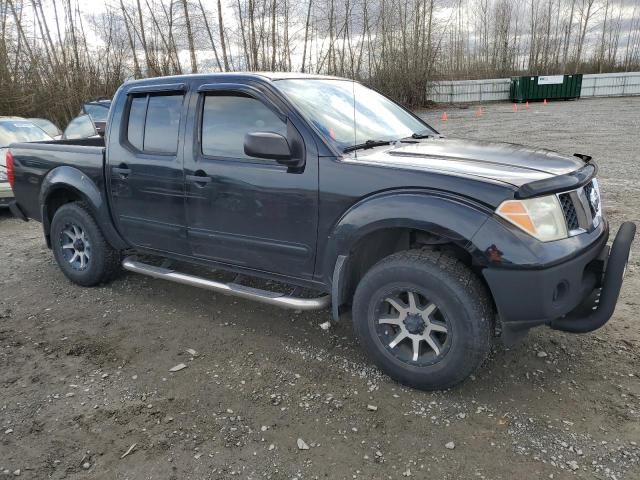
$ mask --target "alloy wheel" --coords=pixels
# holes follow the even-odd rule
[[[435,303],[429,300],[424,294],[415,291],[403,290],[384,297],[377,305],[375,323],[376,332],[380,341],[391,354],[402,362],[418,366],[430,365],[440,360],[447,352],[451,344],[452,332],[444,314]]]
[[[66,223],[60,234],[60,242],[62,254],[65,260],[70,263],[75,270],[85,270],[88,266],[91,259],[91,244],[87,235],[82,227],[73,223]]]

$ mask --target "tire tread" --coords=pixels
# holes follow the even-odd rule
[[[98,234],[98,241],[104,252],[104,268],[99,283],[105,283],[115,278],[120,271],[121,264],[120,257],[120,252],[112,247],[108,242],[104,236],[101,229],[96,221],[90,208],[85,202],[78,202],[77,205],[86,213],[93,223]]]
[[[83,219],[94,231],[91,240],[93,251],[101,251],[103,259],[100,269],[92,276],[80,282],[68,275],[64,268],[62,268],[63,273],[74,282],[86,286],[91,286],[110,281],[120,272],[120,252],[112,247],[105,238],[100,227],[95,219],[90,207],[84,202],[71,202],[62,206],[56,211],[52,224],[56,221],[56,216],[61,215],[68,211],[72,211]],[[52,238],[52,246],[54,240]]]

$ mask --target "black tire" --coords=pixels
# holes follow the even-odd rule
[[[56,261],[65,276],[75,283],[82,286],[93,286],[111,279],[117,274],[120,268],[120,253],[109,245],[86,205],[79,202],[62,205],[56,212],[52,221],[50,235],[52,248]],[[82,231],[83,235],[77,244],[77,249],[68,246],[77,242],[70,236]],[[73,254],[80,254],[72,264]],[[77,235],[76,241],[81,236]]]
[[[381,370],[400,383],[423,390],[436,390],[449,388],[463,381],[484,361],[490,351],[492,334],[493,310],[484,286],[472,271],[457,259],[445,253],[426,250],[411,250],[397,253],[383,259],[368,271],[357,287],[353,304],[353,317],[355,333],[368,355]],[[419,315],[409,314],[410,294],[418,306]],[[413,336],[405,336],[410,333],[430,337],[417,340],[418,346],[416,350]],[[395,309],[388,300],[398,299],[395,303],[406,310]],[[397,324],[388,325],[382,316]],[[395,341],[404,335],[404,339],[392,347]],[[430,330],[437,327],[442,331]]]

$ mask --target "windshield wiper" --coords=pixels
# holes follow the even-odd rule
[[[343,152],[346,153],[360,149],[364,149],[371,148],[379,146],[389,145],[393,142],[390,140],[368,140],[363,143],[350,146],[343,149]]]

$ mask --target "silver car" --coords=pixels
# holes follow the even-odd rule
[[[13,193],[9,183],[8,174],[6,167],[6,153],[10,144],[17,142],[25,142],[53,140],[54,139],[38,126],[29,121],[19,117],[0,117],[0,208],[6,208],[13,199]]]

